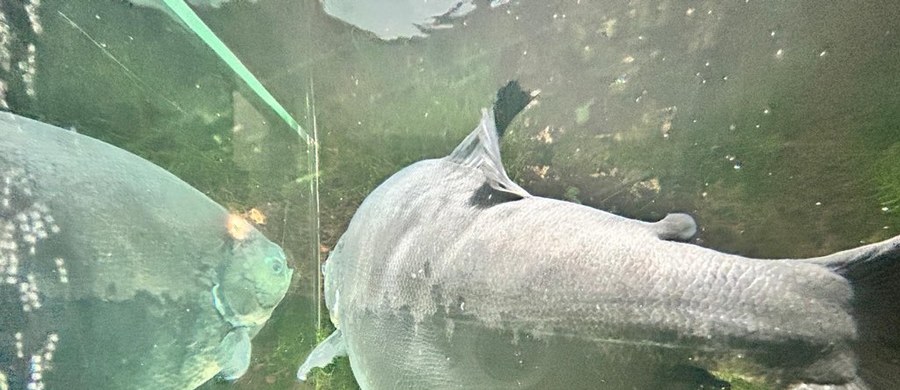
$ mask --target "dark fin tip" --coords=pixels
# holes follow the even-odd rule
[[[502,137],[509,125],[517,114],[519,113],[532,101],[533,97],[528,91],[523,90],[517,80],[512,80],[498,90],[496,99],[493,108],[498,137]]]
[[[877,389],[900,388],[900,236],[878,244],[867,256],[841,264],[833,264],[832,268],[850,281],[854,294],[852,305],[854,316],[857,322],[859,339],[855,349],[860,361],[860,375],[865,383]]]

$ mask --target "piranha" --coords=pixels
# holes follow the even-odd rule
[[[417,162],[391,176],[364,200],[324,266],[326,304],[337,330],[312,351],[297,373],[303,381],[313,367],[327,366],[336,356],[347,355],[361,389],[601,389],[668,389],[727,388],[726,376],[777,389],[900,389],[900,237],[820,257],[800,259],[757,259],[724,253],[685,242],[696,233],[696,224],[690,216],[674,212],[656,223],[634,220],[578,204],[531,195],[508,177],[501,162],[498,139],[510,116],[496,119],[491,111],[484,110],[479,124],[448,157]],[[513,82],[500,92],[523,92]]]
[[[234,381],[249,369],[252,351],[251,339],[261,330],[287,292],[293,274],[283,250],[248,223],[170,173],[133,154],[93,138],[7,112],[0,112],[0,380],[0,385],[15,389],[193,389],[215,376]]]

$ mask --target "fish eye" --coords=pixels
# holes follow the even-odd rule
[[[280,258],[276,257],[267,257],[266,261],[268,262],[271,269],[274,273],[281,273],[284,267],[284,266]]]

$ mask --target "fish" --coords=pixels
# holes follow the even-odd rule
[[[447,157],[416,162],[389,177],[365,198],[324,265],[325,303],[336,330],[312,351],[297,371],[298,380],[306,380],[313,368],[326,366],[339,356],[348,356],[352,371],[361,389],[657,389],[729,388],[727,376],[778,389],[887,389],[900,387],[900,296],[900,236],[820,257],[797,259],[756,259],[714,250],[688,242],[698,228],[691,215],[673,212],[657,222],[635,220],[575,203],[532,195],[509,178],[501,161],[499,124],[491,110],[484,109],[478,126]]]
[[[215,377],[234,381],[248,369],[252,352],[251,339],[260,331],[286,293],[293,274],[283,250],[246,221],[165,170],[133,154],[91,137],[3,111],[0,115],[0,375],[8,388],[137,389],[192,389]]]
[[[455,22],[473,12],[478,6],[493,9],[509,2],[506,0],[493,0],[481,3],[470,0],[433,0],[429,1],[407,0],[321,0],[323,12],[334,18],[371,34],[381,40],[387,41],[428,37],[434,31],[452,28]]]

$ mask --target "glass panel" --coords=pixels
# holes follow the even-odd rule
[[[549,1],[445,2],[435,1],[273,1],[233,2],[218,8],[196,8],[202,16],[282,102],[314,97],[321,145],[321,233],[323,249],[332,249],[361,201],[384,179],[416,160],[446,156],[477,123],[480,108],[489,106],[496,90],[511,78],[540,93],[537,102],[515,121],[503,141],[504,163],[512,178],[533,194],[575,202],[643,220],[658,220],[671,211],[689,211],[700,223],[700,232],[692,242],[722,251],[757,257],[809,257],[888,238],[900,233],[897,197],[899,132],[895,131],[898,73],[897,6],[888,0],[849,5],[800,2]],[[320,388],[351,388],[345,359],[318,374]],[[577,388],[575,380],[555,384],[560,388]]]
[[[13,389],[38,388],[194,388],[220,370],[221,354],[241,350],[239,339],[246,333],[254,334],[249,380],[258,381],[276,375],[293,378],[300,352],[295,341],[314,339],[318,263],[315,154],[305,133],[307,105],[303,99],[290,101],[304,122],[301,128],[289,124],[190,29],[167,14],[121,1],[46,1],[4,2],[0,10],[0,73],[3,109],[106,142],[148,160],[188,183],[159,188],[164,199],[145,207],[126,198],[114,204],[128,213],[107,211],[101,197],[74,192],[68,205],[50,205],[64,240],[87,240],[91,248],[76,248],[52,258],[40,244],[32,256],[23,251],[15,273],[3,263],[0,299],[0,387]],[[255,277],[256,255],[238,279],[230,279],[225,259],[254,248],[221,217],[222,226],[199,223],[200,210],[185,207],[209,204],[200,193],[190,193],[189,184],[232,213],[243,217],[285,251],[293,276],[287,297],[260,331],[263,318],[240,316],[253,290],[227,290]],[[101,179],[92,168],[106,165],[129,186],[154,188],[163,175],[135,162],[137,168],[105,147],[81,169],[63,165],[57,176],[72,171],[89,186]],[[88,263],[94,248],[132,255],[107,268]],[[37,195],[57,196],[54,183],[68,179],[44,173],[29,179],[48,188]],[[97,215],[73,231],[61,221],[97,206]],[[33,288],[41,309],[20,304],[20,288]],[[105,227],[119,227],[123,233],[110,243],[94,238]],[[179,234],[156,231],[157,227],[182,224],[197,227],[201,231],[179,230]],[[20,161],[0,156],[0,168],[8,178]],[[36,132],[42,127],[11,118],[3,130],[17,127]],[[67,156],[88,140],[42,152]],[[116,286],[125,286],[145,295],[120,300]],[[88,284],[110,283],[107,291],[74,292]],[[222,242],[211,246],[202,240],[210,233],[221,233]],[[254,293],[276,294],[281,285],[262,285]],[[47,278],[61,271],[69,275],[65,285]],[[182,291],[200,301],[185,304],[176,291]],[[3,223],[14,222],[17,214],[0,212]],[[64,260],[67,268],[46,268],[57,259]],[[203,259],[206,252],[222,253],[223,259]],[[138,267],[140,256],[157,262]],[[109,192],[129,191],[110,185]]]
[[[693,243],[725,252],[764,258],[811,257],[900,235],[900,138],[895,107],[900,106],[900,43],[896,26],[898,6],[889,0],[849,3],[751,1],[726,3],[709,1],[509,1],[189,0],[190,6],[315,141],[310,143],[196,34],[199,26],[181,21],[162,0],[65,2],[30,0],[21,4],[4,4],[0,54],[4,101],[9,110],[110,142],[158,164],[228,208],[255,221],[267,237],[284,248],[295,271],[290,291],[253,343],[253,359],[246,375],[234,383],[210,382],[202,388],[357,388],[346,357],[299,385],[294,377],[297,366],[333,330],[321,296],[320,261],[333,249],[362,200],[384,179],[417,160],[446,156],[478,123],[480,108],[490,106],[497,89],[513,78],[538,93],[537,101],[513,122],[503,140],[503,162],[512,179],[534,195],[566,200],[642,220],[658,220],[671,211],[690,212],[701,224]],[[0,327],[1,365],[29,373],[26,361],[13,357],[17,347],[10,327]],[[497,353],[492,364],[511,373],[530,363]],[[739,372],[714,372],[737,388],[753,388]],[[539,388],[578,388],[586,385],[575,376]],[[29,339],[27,348],[42,350],[46,334]],[[2,299],[18,303],[19,293],[4,287]],[[570,363],[591,366],[591,354]],[[1,318],[19,322],[19,312]]]

